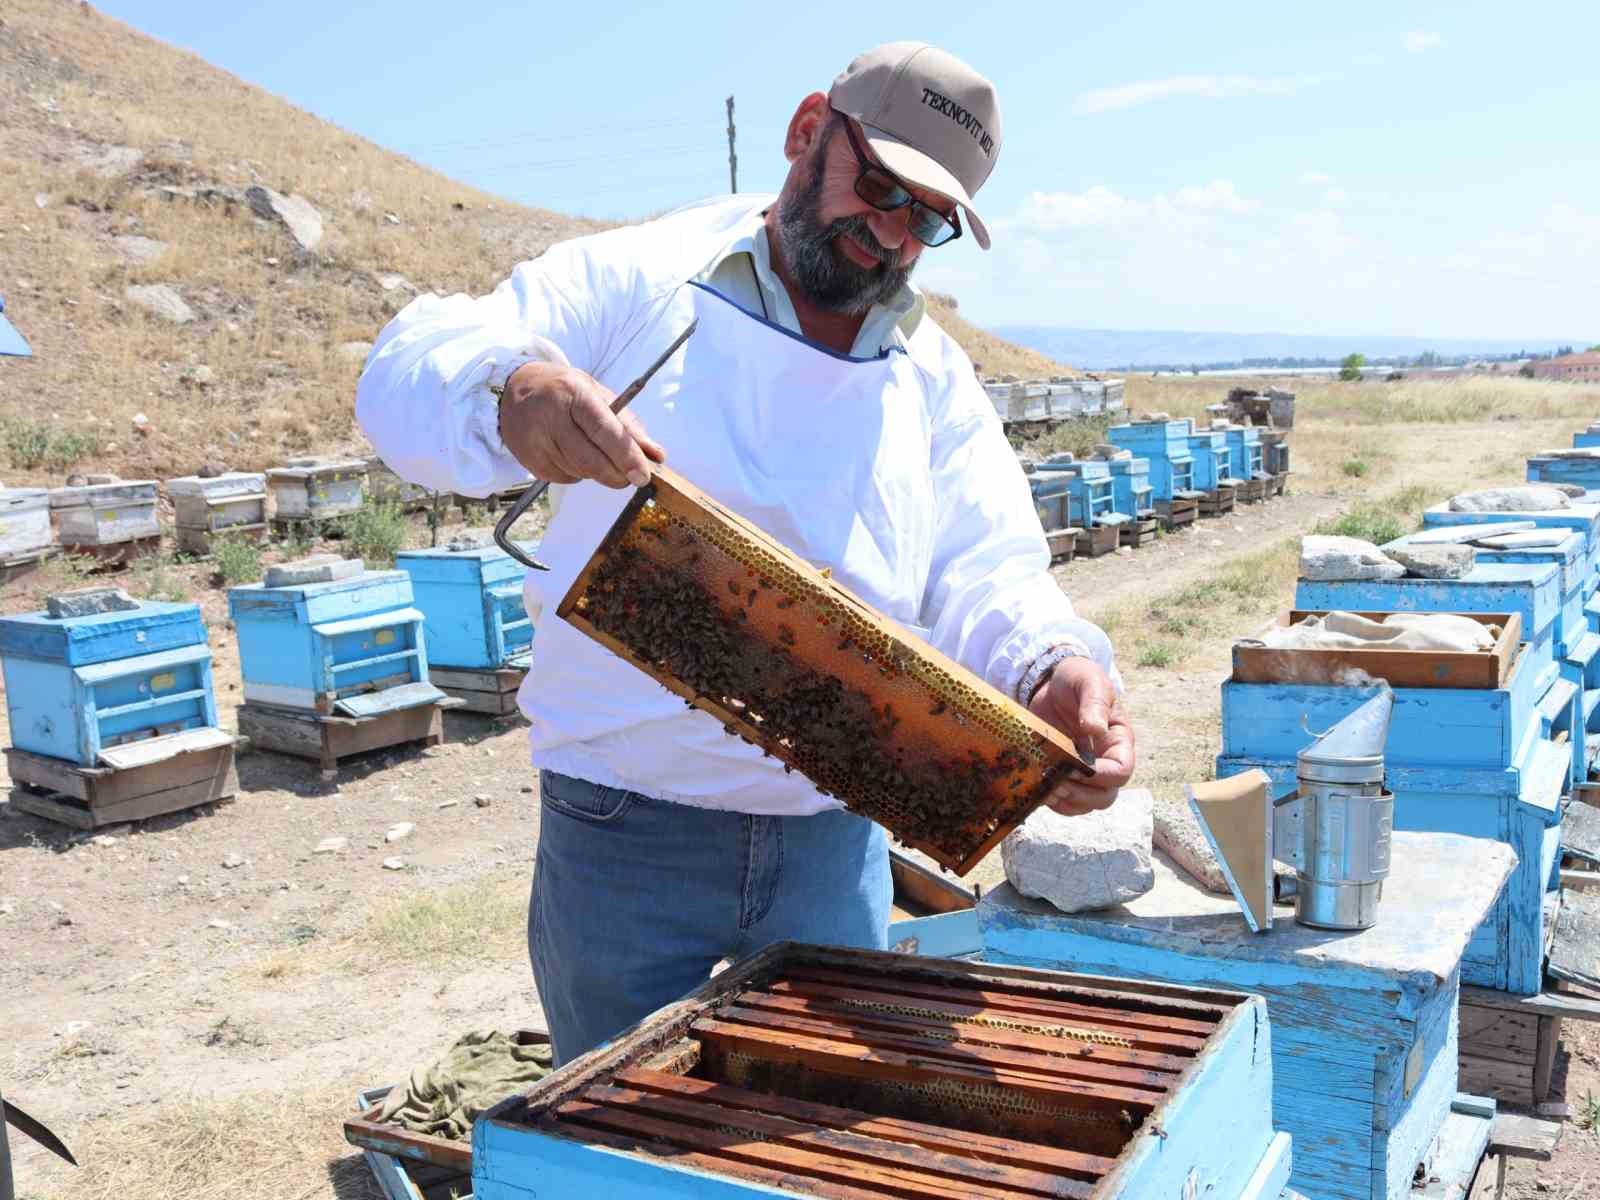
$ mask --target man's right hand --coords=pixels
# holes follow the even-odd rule
[[[628,411],[618,415],[609,411],[616,394],[586,373],[573,367],[547,363],[526,363],[510,375],[499,404],[499,433],[509,452],[538,479],[565,485],[589,478],[616,489],[647,484],[649,464],[664,462],[665,450],[648,436],[641,422]]]

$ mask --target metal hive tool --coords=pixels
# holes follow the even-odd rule
[[[1170,1102],[1201,1075],[1225,1038],[1248,1037],[1260,1002],[1244,996],[1104,979],[782,943],[749,960],[490,1114],[490,1122],[803,1195],[865,1200],[881,1197],[1118,1197],[1144,1194],[1124,1189],[1138,1141],[1162,1133]]]
[[[1093,773],[1065,736],[959,665],[888,620],[836,582],[669,470],[656,467],[650,484],[636,492],[559,606],[557,614],[791,769],[799,770],[820,789],[957,873],[966,872],[1042,801],[1064,772]]]

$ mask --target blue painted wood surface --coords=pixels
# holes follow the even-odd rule
[[[411,579],[404,571],[368,571],[347,580],[274,588],[259,584],[228,590],[229,610],[237,632],[245,700],[283,707],[328,711],[337,698],[366,691],[378,683],[406,684],[428,681],[428,664],[423,613],[414,607]]]
[[[888,946],[897,952],[944,958],[969,958],[979,954],[982,947],[975,908],[947,913],[940,913],[892,922],[888,929]]]
[[[1229,453],[1230,473],[1236,480],[1251,480],[1264,473],[1263,455],[1259,429],[1253,426],[1225,429],[1224,434]]]
[[[1069,525],[1069,510],[1070,477],[1057,471],[1031,473],[1027,477],[1041,526],[1046,531],[1065,528]]]
[[[1591,489],[1600,488],[1600,457],[1590,458],[1571,458],[1541,455],[1528,458],[1526,478],[1531,482],[1574,484]]]
[[[96,766],[102,749],[155,735],[217,725],[210,653],[197,604],[145,601],[136,610],[57,620],[43,611],[0,619],[0,666],[3,670],[12,746],[87,767]]]
[[[1133,519],[1153,515],[1153,490],[1150,480],[1150,460],[1138,457],[1127,459],[1113,459],[1108,462],[1112,485],[1112,509]]]
[[[1588,554],[1588,568],[1592,576],[1600,576],[1600,503],[1587,500],[1571,504],[1568,508],[1536,512],[1498,513],[1459,513],[1450,511],[1447,504],[1434,505],[1424,510],[1423,517],[1425,527],[1455,526],[1520,522],[1531,522],[1536,528],[1568,528],[1583,534]]]
[[[1275,1200],[1291,1167],[1290,1144],[1272,1125],[1273,1038],[1264,1003],[1252,997],[1235,1008],[1153,1116],[1162,1133],[1147,1129],[1134,1136],[1096,1194],[1124,1200],[1182,1196]],[[670,1156],[636,1155],[570,1141],[490,1115],[476,1122],[473,1132],[473,1194],[476,1200],[591,1200],[597,1196],[673,1198],[791,1196],[796,1193],[736,1180],[672,1162]]]
[[[1081,460],[1070,463],[1042,463],[1035,467],[1034,477],[1056,477],[1063,481],[1066,491],[1067,505],[1066,524],[1085,529],[1103,523],[1105,518],[1115,513],[1112,476],[1108,464],[1102,461]]]
[[[1570,755],[1565,747],[1539,739],[1520,765],[1499,770],[1409,765],[1386,754],[1386,782],[1395,797],[1394,828],[1401,831],[1452,833],[1504,843],[1518,858],[1504,889],[1471,937],[1463,956],[1462,971],[1464,982],[1526,996],[1542,989],[1544,909],[1549,900],[1551,870],[1559,850],[1560,799],[1567,786]],[[1225,753],[1215,763],[1218,778],[1258,768],[1266,771],[1279,794],[1295,787],[1294,756]],[[1224,685],[1245,688],[1275,685]],[[1386,884],[1384,896],[1387,900],[1393,887]]]
[[[411,576],[416,607],[424,613],[426,644],[430,661],[434,666],[487,670],[525,663],[534,630],[523,603],[522,584],[525,568],[495,545],[478,549],[454,552],[444,549],[404,551],[396,556],[396,567]],[[535,556],[538,546],[526,547]]]
[[[1600,447],[1600,432],[1592,432],[1587,430],[1576,433],[1573,438],[1573,448]]]
[[[1170,502],[1177,494],[1195,489],[1194,474],[1194,458],[1189,448],[1188,437],[1192,423],[1186,419],[1114,425],[1107,432],[1107,440],[1120,448],[1128,449],[1150,463],[1149,477],[1154,501]]]
[[[1187,438],[1194,461],[1193,478],[1195,489],[1207,492],[1238,482],[1231,472],[1231,459],[1223,431],[1191,432]]]
[[[1412,1173],[1443,1124],[1456,1088],[1459,966],[1470,936],[1488,912],[1513,862],[1508,846],[1446,834],[1396,833],[1391,873],[1374,928],[1357,933],[1319,932],[1286,920],[1261,935],[1251,934],[1231,899],[1208,894],[1158,860],[1155,890],[1126,905],[1099,913],[1066,914],[1018,895],[1008,886],[993,890],[978,906],[986,960],[1249,990],[1266,997],[1273,1036],[1273,1122],[1294,1139],[1292,1188],[1314,1197],[1396,1200],[1409,1194]]]

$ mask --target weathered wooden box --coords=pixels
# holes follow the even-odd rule
[[[1600,447],[1577,447],[1569,451],[1554,450],[1527,459],[1526,475],[1527,481],[1562,484],[1575,484],[1588,489],[1600,489]]]
[[[1149,462],[1149,480],[1154,501],[1170,503],[1175,497],[1186,499],[1197,487],[1194,478],[1194,457],[1189,446],[1190,422],[1186,420],[1141,421],[1113,426],[1106,432],[1108,441]]]
[[[271,469],[265,472],[268,491],[273,501],[273,519],[283,521],[328,519],[357,512],[364,502],[364,485],[367,474],[366,464],[359,461],[308,458],[293,460],[285,467]]]
[[[1289,1169],[1289,1141],[1273,1128],[1270,1034],[1261,999],[1235,993],[781,942],[729,968],[704,986],[486,1114],[473,1129],[473,1184],[475,1200],[558,1200],[596,1197],[897,1196],[1207,1197],[1264,1200],[1278,1196]]]
[[[429,662],[437,667],[483,669],[526,667],[534,630],[523,603],[522,584],[525,568],[499,547],[492,543],[402,551],[396,555],[395,568],[410,576],[415,606],[424,613]],[[537,543],[526,547],[536,557]]]
[[[50,493],[51,518],[56,526],[58,540],[64,548],[93,548],[113,546],[159,537],[160,529],[157,514],[157,485],[155,481],[118,481],[53,489]]]
[[[1521,619],[1518,614],[1455,613],[1499,630],[1494,647],[1480,652],[1413,651],[1375,648],[1340,649],[1272,648],[1252,639],[1234,643],[1232,680],[1237,683],[1344,684],[1355,671],[1398,687],[1439,688],[1499,688],[1508,680],[1521,642]],[[1326,617],[1328,612],[1297,610],[1279,613],[1272,624],[1278,629],[1289,628],[1311,617]],[[1388,613],[1367,612],[1355,614],[1380,622]]]
[[[55,546],[56,538],[51,522],[49,491],[41,488],[0,488],[0,564],[34,556]]]
[[[1069,507],[1070,478],[1059,471],[1043,472],[1036,470],[1027,475],[1031,494],[1043,529],[1047,532],[1070,526]]]
[[[216,724],[210,653],[199,607],[192,603],[140,601],[131,609],[73,617],[52,617],[47,610],[0,618],[0,663],[3,667],[12,744],[16,749],[90,768],[101,765],[109,749],[157,736]]]
[[[1250,933],[1233,899],[1209,893],[1158,858],[1154,890],[1116,909],[1068,915],[1002,885],[984,897],[978,908],[986,962],[1052,967],[1259,993],[1266,999],[1272,1027],[1274,1125],[1294,1139],[1294,1167],[1289,1187],[1320,1200],[1400,1200],[1409,1196],[1417,1166],[1427,1160],[1456,1098],[1459,965],[1470,936],[1488,912],[1513,861],[1506,845],[1447,834],[1397,833],[1376,926],[1361,932],[1321,932],[1284,918],[1263,934]]]
[[[801,771],[812,784],[952,869],[966,871],[1042,802],[1057,778],[1089,768],[1064,736],[972,673],[884,617],[817,568],[665,468],[656,468],[650,484],[632,497],[556,609],[559,617],[785,764]]]
[[[258,538],[267,530],[265,477],[262,473],[228,472],[213,477],[185,476],[167,481],[166,488],[175,510],[176,538],[179,549],[199,554],[210,554],[213,535],[224,534],[240,537]]]
[[[1067,524],[1085,529],[1108,523],[1116,514],[1111,473],[1108,463],[1094,460],[1082,460],[1073,462],[1044,462],[1035,467],[1035,473],[1040,475],[1053,474],[1061,475],[1067,480],[1068,512]]]
[[[423,613],[415,607],[410,575],[398,570],[364,570],[351,576],[316,582],[270,586],[267,581],[228,590],[229,613],[236,627],[245,701],[323,714],[341,712],[355,716],[367,706],[354,702],[365,694],[422,683],[425,688],[410,692],[419,704],[439,699],[439,692],[428,683],[428,663]]]

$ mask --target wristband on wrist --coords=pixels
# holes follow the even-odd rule
[[[1016,699],[1026,707],[1057,665],[1068,658],[1077,657],[1090,657],[1087,648],[1081,644],[1061,643],[1046,650],[1037,657],[1019,681],[1016,690]]]

